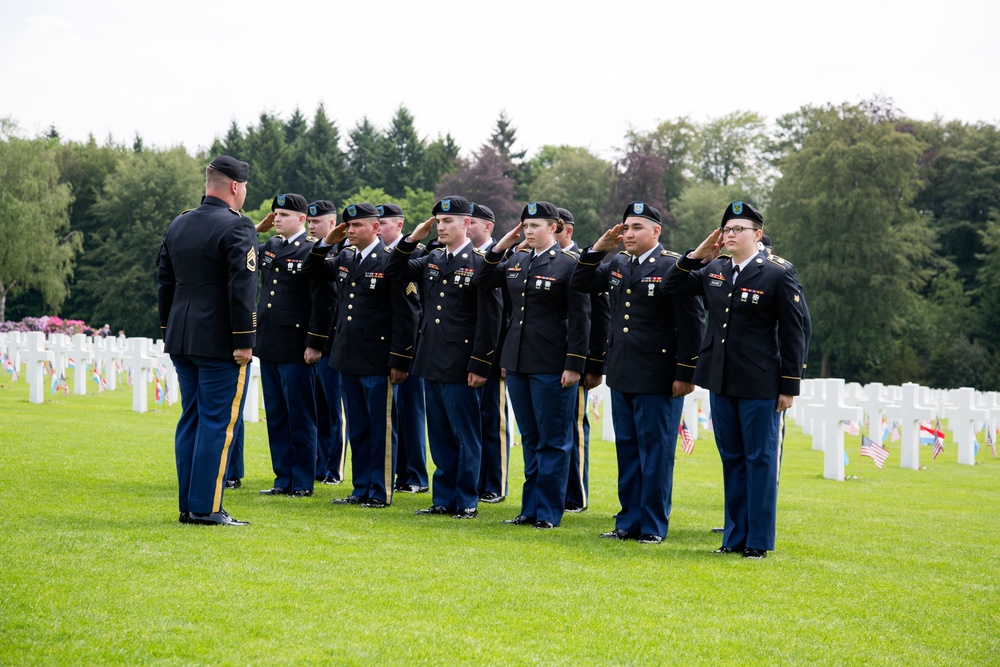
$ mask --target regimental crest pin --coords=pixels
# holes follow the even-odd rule
[[[378,213],[380,217],[384,215],[384,206],[380,205],[376,207]]]
[[[283,195],[278,195],[277,198],[277,205],[280,206],[284,206],[286,202],[286,197]]]
[[[348,214],[352,217],[356,215],[357,210],[355,205],[349,205],[347,208]]]
[[[309,215],[312,216],[316,216],[318,212],[317,206],[311,204],[308,208]]]
[[[441,207],[442,211],[446,211],[444,212],[450,211],[451,203],[449,199],[444,199],[442,200],[441,201]]]
[[[537,212],[537,204],[533,203],[529,203],[527,209],[528,207],[528,211],[529,215],[535,215]]]
[[[644,210],[644,203],[640,202],[633,202],[633,212],[638,215],[642,214]]]
[[[742,214],[743,206],[743,202],[739,201],[732,203],[732,211],[734,215],[738,215]]]

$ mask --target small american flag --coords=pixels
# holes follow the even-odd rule
[[[853,436],[860,436],[860,427],[858,423],[854,421],[845,421],[842,427],[843,431]]]
[[[943,446],[944,442],[944,434],[941,428],[940,421],[938,418],[935,423],[935,437],[933,445],[932,460],[937,458],[938,455],[943,452],[944,448]]]
[[[901,430],[900,432],[901,422],[897,419],[893,421],[893,422],[890,434],[890,442],[898,442],[901,438]]]
[[[997,455],[996,450],[996,441],[994,435],[994,428],[987,426],[986,433],[986,443],[990,448],[992,453],[992,457],[996,458]]]
[[[876,466],[881,469],[890,453],[880,445],[866,436],[862,436],[862,440],[860,454],[873,460]]]
[[[694,440],[689,429],[682,418],[678,431],[682,440],[682,450],[689,455],[693,453],[694,445]]]
[[[68,382],[67,381],[64,373],[60,373],[59,381],[57,386],[64,392],[64,396],[68,396],[69,394]]]

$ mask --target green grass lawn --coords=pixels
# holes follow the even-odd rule
[[[822,664],[979,665],[1000,663],[1000,463],[983,447],[976,467],[958,466],[953,444],[935,463],[922,447],[927,471],[900,470],[896,451],[883,471],[851,450],[850,481],[838,483],[822,479],[823,460],[797,428],[790,426],[782,474],[776,551],[762,562],[711,554],[721,541],[710,529],[722,524],[721,471],[714,443],[702,434],[691,457],[678,452],[670,533],[663,545],[651,546],[597,539],[617,510],[614,446],[592,441],[590,511],[566,515],[561,527],[550,532],[500,524],[519,510],[521,453],[512,451],[511,496],[503,505],[482,505],[476,521],[413,515],[432,499],[399,493],[384,511],[331,505],[328,500],[348,494],[349,486],[319,486],[313,499],[258,496],[272,484],[264,423],[247,424],[245,487],[225,494],[226,509],[251,527],[223,528],[178,525],[172,437],[180,406],[133,414],[129,389],[85,396],[50,396],[42,406],[28,403],[26,382],[0,380],[0,664],[325,664],[458,665],[531,664]]]

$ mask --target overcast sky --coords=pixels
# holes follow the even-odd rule
[[[911,118],[998,122],[1000,115],[1000,2],[979,0],[795,2],[669,2],[510,0],[505,2],[429,1],[218,1],[0,0],[0,117],[12,117],[28,135],[43,132],[53,123],[64,138],[84,140],[89,133],[129,141],[137,130],[149,146],[185,145],[192,153],[225,132],[232,119],[245,128],[265,109],[287,118],[297,106],[310,118],[321,100],[344,135],[363,116],[384,127],[402,102],[414,114],[418,131],[432,139],[449,131],[466,152],[486,141],[501,108],[511,116],[523,147],[532,151],[545,144],[581,145],[609,158],[629,127],[652,130],[659,121],[685,116],[701,122],[738,110],[757,111],[770,120],[807,104],[857,102],[876,93],[889,97]]]

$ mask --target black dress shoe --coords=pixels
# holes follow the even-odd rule
[[[259,494],[264,495],[288,495],[291,490],[284,488],[275,487],[273,488],[259,491]]]
[[[635,540],[639,543],[646,544],[658,544],[663,541],[663,537],[653,534],[642,534]]]
[[[566,503],[565,508],[566,512],[574,513],[578,513],[586,511],[586,507],[576,503]]]
[[[743,548],[735,548],[723,546],[718,549],[713,551],[712,553],[717,554],[742,554],[745,549]]]
[[[452,513],[448,508],[440,505],[433,505],[429,508],[424,510],[417,510],[414,514],[421,515],[443,515]]]
[[[321,483],[327,485],[338,485],[342,483],[342,480],[332,476],[327,476],[321,479]]]
[[[768,551],[748,548],[743,551],[743,558],[756,559],[765,559]]]
[[[534,518],[523,515],[519,515],[513,519],[509,520],[504,520],[501,522],[505,524],[518,525],[532,525],[536,522]]]
[[[368,508],[385,508],[389,504],[382,500],[371,498],[361,503],[361,507]]]
[[[621,529],[615,529],[612,531],[600,534],[599,537],[608,539],[629,540],[636,539],[637,535]]]
[[[331,500],[331,504],[340,504],[359,505],[366,501],[366,499],[353,495],[349,495],[348,497],[340,499],[335,499]]]
[[[292,491],[289,495],[294,498],[300,498],[309,497],[313,496],[314,491],[305,489],[300,489],[298,490]]]
[[[241,487],[242,483],[240,479],[227,479],[225,486],[226,489],[237,489]]]
[[[186,524],[190,523],[190,519],[189,512],[180,512],[179,519],[179,523]]]
[[[396,490],[406,493],[417,494],[422,493],[426,493],[429,491],[429,487],[417,485],[401,484],[396,487]]]
[[[249,525],[249,522],[238,521],[232,518],[229,514],[224,511],[220,511],[209,514],[201,514],[191,513],[189,522],[193,524],[202,525],[217,525],[238,526]]]
[[[477,508],[463,508],[465,509],[460,509],[452,515],[452,518],[459,519],[470,519],[475,518],[478,514]]]
[[[555,528],[554,524],[548,521],[544,520],[538,520],[534,522],[533,527],[537,529],[547,530]]]
[[[498,494],[491,492],[489,492],[479,496],[480,501],[488,503],[500,503],[504,501],[505,497]]]

